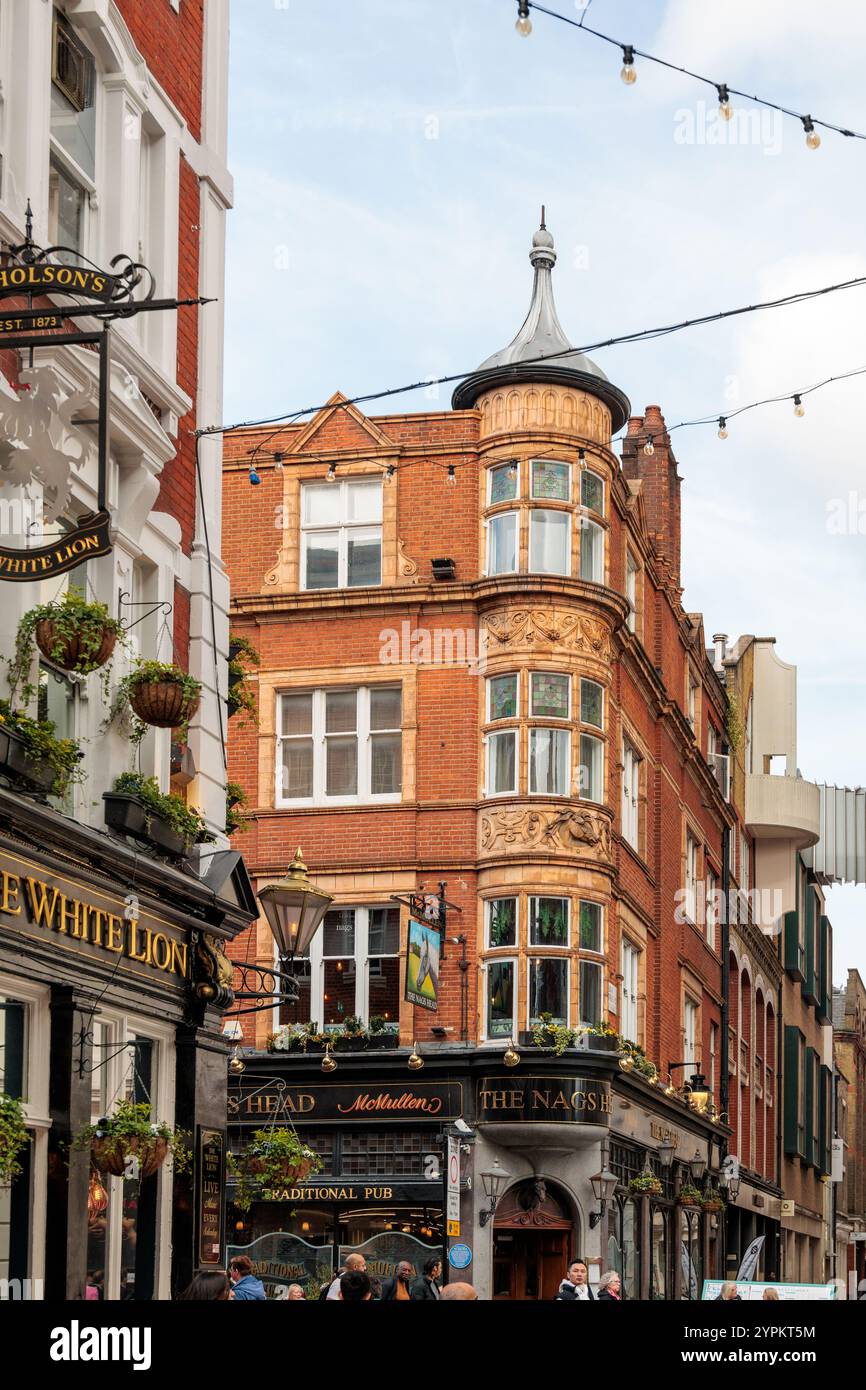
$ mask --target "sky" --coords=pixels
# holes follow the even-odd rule
[[[471,368],[512,339],[526,312],[532,282],[527,250],[543,203],[559,256],[553,282],[560,321],[575,345],[866,276],[866,143],[822,131],[820,149],[808,150],[800,123],[734,98],[735,118],[722,124],[714,90],[637,58],[637,82],[620,82],[621,51],[535,11],[529,38],[515,34],[516,0],[232,0],[229,159],[235,182],[235,209],[229,218],[225,421],[246,421],[322,405],[336,389],[353,395]],[[705,631],[777,637],[777,654],[799,670],[798,761],[804,778],[845,786],[866,785],[864,613],[866,609],[866,487],[860,431],[865,377],[833,384],[805,399],[806,416],[795,419],[791,400],[732,419],[725,442],[713,428],[677,430],[672,437],[683,481],[683,603],[704,615]],[[866,7],[856,0],[592,0],[548,0],[548,7],[671,62],[842,126],[866,132],[862,56],[866,43]],[[798,389],[866,365],[865,285],[801,305],[698,327],[656,341],[596,351],[594,360],[629,396],[634,412],[659,403],[669,426]],[[866,981],[866,887],[829,889],[836,984],[855,966]],[[448,409],[451,388],[429,387],[369,411]],[[269,508],[263,487],[250,503]]]

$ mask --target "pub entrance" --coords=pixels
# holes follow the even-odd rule
[[[493,1236],[493,1298],[526,1301],[548,1301],[554,1298],[573,1252],[577,1249],[576,1228],[563,1196],[549,1188],[544,1179],[536,1178],[516,1185],[509,1190],[497,1205]]]

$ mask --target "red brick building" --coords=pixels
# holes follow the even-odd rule
[[[232,583],[232,628],[259,649],[258,728],[231,729],[230,774],[246,790],[248,820],[236,839],[259,886],[281,875],[299,843],[316,883],[334,895],[334,905],[304,967],[300,1003],[243,1025],[246,1046],[278,1046],[260,1066],[292,1079],[314,1078],[322,1057],[299,1053],[297,1029],[310,1020],[336,1037],[346,1018],[383,1018],[399,1049],[339,1061],[365,1082],[406,1070],[407,1052],[416,1041],[428,1077],[463,1078],[462,1117],[475,1125],[473,1192],[464,1196],[464,1221],[477,1223],[475,1281],[509,1296],[544,1296],[569,1249],[621,1267],[630,1296],[693,1296],[703,1273],[722,1272],[718,1214],[672,1203],[685,1178],[701,1188],[718,1167],[725,1139],[723,1079],[722,922],[714,897],[727,883],[723,843],[737,817],[725,797],[726,696],[699,618],[683,609],[680,576],[680,477],[659,407],[633,417],[625,395],[567,343],[552,299],[553,240],[543,226],[532,239],[534,282],[529,315],[512,343],[456,388],[452,411],[368,417],[338,393],[311,421],[279,430],[242,430],[225,440],[223,548]],[[451,905],[436,1013],[404,1002],[402,980],[408,913],[391,899],[444,881]],[[546,1072],[564,1084],[589,1079],[604,1094],[603,1124],[577,1124],[565,1155],[561,1129],[538,1109],[528,1081]],[[297,1219],[334,1247],[386,1239],[406,1213],[358,1218],[312,1208]],[[493,1157],[511,1172],[490,1239],[481,1224],[482,1172]],[[540,1050],[530,1036],[550,1016],[551,1026],[574,1031],[580,1052]],[[619,1181],[600,1222],[589,1180],[605,1159]],[[263,1203],[242,1233],[247,1244],[286,1221],[286,1211]],[[273,947],[262,923],[256,937],[234,943],[238,957],[271,964]],[[631,1197],[629,1183],[648,1164],[660,1181],[656,1197]],[[406,1236],[436,1244],[428,1202]],[[639,1049],[621,1066],[602,1030],[613,1030]],[[335,1178],[348,1173],[340,1144],[321,1131]],[[526,1210],[538,1210],[547,1243],[527,1235]],[[520,1065],[502,1071],[508,1041],[522,1044]],[[395,1165],[413,1151],[409,1131],[387,1160]],[[691,1252],[693,1280],[679,1254],[683,1239]],[[526,1188],[533,1173],[544,1180],[542,1197]],[[620,460],[610,440],[626,425]]]

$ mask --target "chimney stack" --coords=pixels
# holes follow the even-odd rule
[[[658,554],[667,564],[669,574],[675,586],[680,588],[680,531],[681,521],[680,480],[663,416],[658,405],[646,406],[644,417],[631,417],[623,444],[622,464],[625,477],[642,483],[641,491],[649,528]]]
[[[712,639],[715,646],[715,652],[714,669],[721,675],[724,670],[724,662],[727,654],[728,634],[714,634]]]

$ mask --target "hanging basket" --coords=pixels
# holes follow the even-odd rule
[[[139,1140],[134,1136],[124,1140],[117,1137],[107,1138],[94,1138],[91,1147],[91,1158],[94,1165],[101,1174],[122,1177],[130,1158],[137,1154],[139,1147]]]
[[[248,1175],[258,1177],[267,1170],[271,1181],[289,1187],[306,1178],[313,1168],[313,1163],[309,1160],[301,1160],[297,1162],[287,1162],[277,1169],[274,1164],[273,1159],[267,1161],[261,1158],[251,1157],[244,1161],[243,1166]]]
[[[147,1178],[156,1173],[165,1162],[168,1156],[170,1147],[167,1139],[155,1135],[153,1139],[145,1141],[139,1152],[140,1172],[142,1178]]]
[[[65,637],[57,637],[54,623],[53,619],[42,619],[35,626],[35,640],[41,652],[54,665],[68,671],[91,671],[105,665],[113,653],[117,639],[117,632],[108,627],[104,628],[99,643],[84,642],[82,635],[78,633]]]
[[[157,682],[141,681],[130,687],[129,702],[135,714],[146,724],[161,728],[176,728],[190,721],[197,711],[201,699],[200,692],[193,696],[186,695],[181,685],[174,681],[161,681]]]

